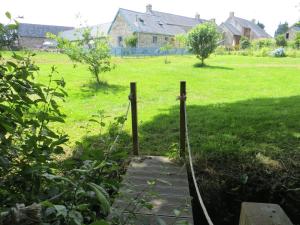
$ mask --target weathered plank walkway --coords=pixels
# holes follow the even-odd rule
[[[168,225],[183,224],[189,224],[193,225],[192,208],[186,167],[177,165],[173,163],[166,157],[155,156],[147,156],[145,157],[136,157],[131,161],[123,181],[123,186],[120,190],[120,195],[115,201],[113,205],[113,212],[119,212],[123,218],[133,217],[124,224],[137,225],[155,225],[164,224],[157,221],[162,220]],[[153,209],[147,209],[146,205],[148,202],[152,205]]]

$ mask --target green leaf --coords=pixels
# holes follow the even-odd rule
[[[179,217],[181,213],[181,211],[177,209],[174,209],[173,212],[176,217]]]
[[[81,205],[77,205],[76,208],[78,211],[87,211],[88,210],[90,205],[88,204],[79,204]]]
[[[8,19],[11,19],[12,18],[10,12],[6,12],[5,14]]]
[[[103,220],[99,220],[97,221],[96,221],[89,225],[109,225],[109,223]]]
[[[109,214],[110,210],[110,204],[108,200],[106,195],[108,195],[101,192],[103,191],[97,187],[94,183],[89,183],[87,184],[95,193],[98,201],[99,201],[101,208],[102,209],[104,214],[107,215]]]
[[[61,215],[65,218],[66,217],[68,212],[65,206],[63,205],[55,205],[52,207],[54,207],[57,213],[56,214],[57,217]]]
[[[83,217],[81,213],[75,210],[71,210],[68,215],[68,216],[71,220],[73,223],[70,224],[81,225],[83,224]]]

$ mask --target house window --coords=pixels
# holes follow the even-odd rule
[[[118,46],[121,47],[122,47],[123,43],[122,44],[123,40],[123,38],[124,37],[120,36],[118,38]]]
[[[251,29],[249,28],[244,28],[244,36],[250,39]]]
[[[158,39],[157,36],[153,36],[153,44],[157,44]]]
[[[139,18],[139,22],[143,24],[144,26],[144,20],[141,18]]]
[[[286,33],[286,39],[289,39],[289,33]]]
[[[167,41],[168,43],[169,39],[168,37],[167,37],[165,37],[165,41]]]

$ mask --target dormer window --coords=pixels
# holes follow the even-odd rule
[[[160,27],[163,27],[163,23],[159,21],[158,23]]]

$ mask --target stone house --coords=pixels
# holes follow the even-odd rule
[[[234,46],[239,45],[241,37],[243,36],[247,37],[251,40],[259,39],[264,38],[271,38],[271,36],[263,29],[256,24],[254,19],[251,21],[234,16],[234,12],[231,12],[229,18],[224,22],[220,25],[220,27],[223,37],[223,44],[226,46]]]
[[[33,49],[37,49],[42,48],[44,43],[51,40],[47,39],[47,33],[52,33],[56,35],[61,32],[66,30],[75,29],[72,27],[59,26],[47,25],[34,24],[24,23],[20,23],[17,31],[18,37],[18,47],[23,48]]]
[[[199,24],[205,22],[205,20],[201,19],[198,13],[195,18],[186,17],[162,12],[155,11],[152,9],[152,5],[147,5],[145,13],[132,11],[125,9],[119,9],[108,31],[108,35],[109,35],[111,39],[111,43],[113,47],[124,47],[125,45],[124,41],[126,37],[133,35],[137,35],[137,48],[158,48],[170,42],[174,39],[175,35],[181,34],[185,34],[191,29]]]
[[[285,35],[286,39],[289,40],[294,40],[296,36],[296,33],[300,33],[300,27],[298,26],[293,26],[289,28]]]

